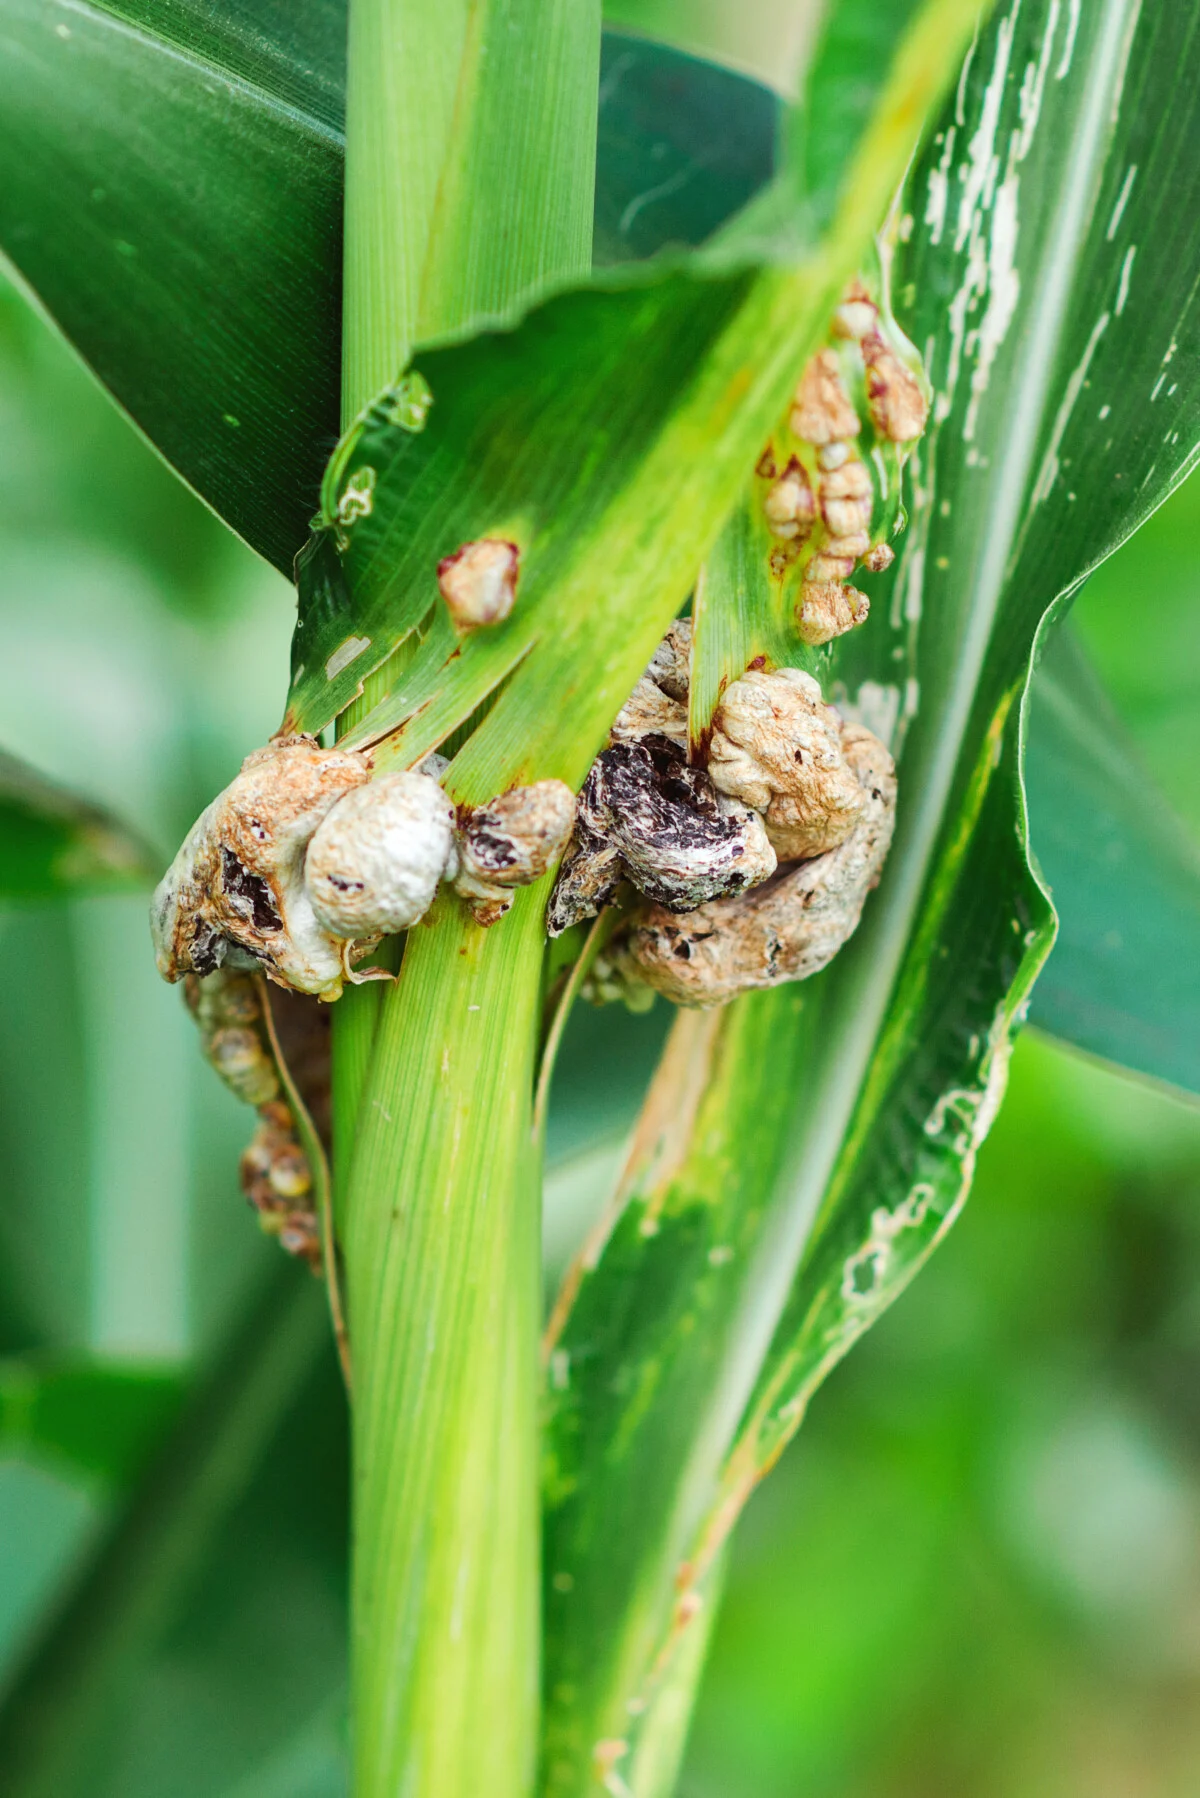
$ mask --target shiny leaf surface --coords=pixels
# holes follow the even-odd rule
[[[0,14],[0,247],[102,381],[176,470],[252,546],[286,572],[305,539],[324,464],[338,432],[345,4],[330,0],[298,9],[270,0],[238,0],[237,6],[134,0],[108,6],[64,0],[15,0]],[[771,162],[775,102],[753,83],[654,45],[610,36],[603,48],[596,222],[605,260],[643,253],[646,242],[696,242],[764,179]],[[724,120],[745,108],[750,122],[729,133]],[[652,115],[656,133],[640,135]]]
[[[341,141],[337,128],[297,104],[224,64],[220,33],[198,50],[163,41],[152,25],[68,0],[13,0],[0,17],[0,156],[5,172],[0,203],[0,246],[126,410],[194,489],[270,560],[285,568],[303,538],[320,468],[337,428]],[[259,82],[273,71],[261,61]]]
[[[1197,178],[1196,21],[1112,0],[1085,13],[1047,5],[998,9],[911,183],[892,268],[897,316],[923,352],[939,399],[915,463],[913,512],[903,558],[875,595],[871,620],[833,659],[826,690],[896,745],[900,777],[898,840],[856,939],[828,971],[798,993],[742,999],[715,1024],[681,1017],[612,1235],[580,1264],[577,1296],[551,1347],[547,1571],[549,1712],[546,1791],[596,1791],[608,1765],[624,1778],[645,1749],[638,1727],[706,1600],[720,1548],[748,1495],[797,1427],[813,1389],[913,1274],[955,1217],[1003,1088],[1010,1041],[1052,937],[1053,917],[1027,860],[1020,766],[1022,696],[1040,623],[1183,477],[1200,433],[1200,330],[1187,225]],[[737,1101],[738,1059],[725,1049],[758,1018],[755,1113]],[[792,1102],[773,1114],[775,1069]],[[642,1495],[636,1516],[620,1508],[629,1491]]]

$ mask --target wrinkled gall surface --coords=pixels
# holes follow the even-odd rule
[[[613,726],[611,745],[595,760],[580,795],[574,839],[551,898],[546,925],[552,936],[601,910],[627,881],[644,900],[594,963],[584,990],[601,1003],[619,998],[636,1008],[649,987],[683,1005],[715,1005],[745,990],[805,978],[828,962],[857,926],[866,894],[876,882],[891,840],[896,798],[892,757],[877,737],[824,703],[818,682],[800,669],[753,669],[725,689],[714,715],[705,768],[688,765],[683,741],[640,726],[675,705],[685,718],[691,629],[684,621],[673,628]]]
[[[688,704],[692,626],[690,618],[674,622],[613,724],[610,734],[610,744],[640,741],[649,734],[663,736],[685,749],[688,738]]]
[[[240,773],[195,823],[154,897],[150,920],[159,970],[170,981],[221,969],[260,970],[279,985],[329,1001],[339,997],[345,982],[381,976],[378,969],[355,971],[351,959],[424,917],[442,880],[453,881],[481,923],[494,923],[511,905],[513,888],[537,880],[562,853],[572,830],[575,798],[562,782],[551,780],[513,789],[459,818],[437,777],[445,765],[440,757],[427,758],[426,771],[386,773],[372,780],[369,755],[319,747],[311,737],[281,738],[247,758]]]
[[[305,863],[305,879],[317,923],[335,937],[363,941],[406,930],[428,911],[454,850],[455,809],[436,779],[421,772],[384,773],[348,794],[325,815],[309,843]]]
[[[688,766],[683,748],[665,737],[650,733],[639,742],[618,742],[601,754],[592,766],[579,799],[580,838],[561,873],[548,926],[553,935],[577,918],[593,914],[598,859],[606,871],[600,887],[626,877],[643,895],[682,913],[723,894],[742,892],[773,872],[776,858],[758,814],[718,792],[704,770]]]
[[[878,739],[860,726],[845,726],[845,757],[863,796],[856,824],[837,846],[814,858],[780,867],[772,879],[741,897],[715,901],[683,916],[657,905],[637,915],[623,944],[624,972],[641,978],[679,1005],[706,1006],[720,1003],[746,990],[807,978],[825,966],[857,927],[866,895],[876,884],[892,838],[896,788],[892,758]]]
[[[551,779],[511,789],[480,807],[463,811],[459,821],[457,891],[467,901],[478,923],[487,927],[499,920],[512,905],[513,889],[536,881],[560,858],[571,835],[575,817],[575,797],[560,780]]]
[[[812,676],[793,668],[772,672],[751,671],[727,687],[714,714],[707,770],[715,787],[763,813],[770,842],[781,862],[822,855],[846,839],[866,807],[863,789],[845,754],[847,728],[836,711],[822,702],[820,685]]]
[[[312,738],[281,739],[248,756],[238,776],[199,817],[155,894],[151,918],[158,968],[166,980],[177,981],[188,973],[208,974],[223,966],[260,969],[281,984],[332,999],[340,993],[344,976],[343,944],[317,921],[304,878],[305,856],[314,831],[337,801],[369,780],[370,766],[360,755],[321,749]]]
[[[857,280],[847,290],[835,314],[829,344],[811,358],[796,389],[787,418],[764,451],[756,471],[762,515],[773,544],[768,563],[770,576],[788,590],[795,631],[805,643],[817,647],[864,623],[870,613],[867,596],[850,583],[857,569],[880,573],[895,559],[890,540],[905,523],[900,496],[902,467],[927,423],[929,390],[920,359],[889,313]]]

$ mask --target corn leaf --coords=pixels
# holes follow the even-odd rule
[[[577,1294],[551,1345],[547,1539],[547,1793],[594,1791],[638,1767],[639,1728],[707,1601],[721,1548],[747,1496],[798,1426],[812,1390],[917,1270],[964,1202],[976,1152],[1001,1098],[1010,1042],[1053,934],[1053,912],[1028,860],[1021,772],[1022,700],[1038,633],[1089,573],[1184,476],[1200,432],[1195,264],[1182,221],[1196,204],[1199,35],[1194,9],[1146,12],[1129,0],[1072,10],[1045,3],[1000,8],[976,44],[958,90],[914,175],[897,228],[892,277],[899,320],[922,349],[939,398],[917,463],[907,547],[861,630],[826,670],[830,691],[897,746],[900,778],[898,839],[856,939],[827,972],[803,988],[743,999],[715,1019],[681,1017],[609,1232],[576,1269]],[[757,1068],[750,1103],[743,1063]]]
[[[0,15],[0,248],[102,381],[184,480],[258,551],[287,572],[304,541],[339,420],[345,0],[295,7],[245,0],[232,7],[144,0],[10,0]],[[602,65],[601,165],[596,204],[608,258],[639,249],[651,220],[657,240],[695,242],[728,207],[741,203],[768,171],[771,139],[725,134],[722,121],[747,93],[755,97],[756,117],[774,113],[752,84],[727,71],[703,72],[693,96],[690,60],[664,49],[613,38]],[[665,87],[677,94],[682,81],[689,104],[665,113],[658,102]],[[658,115],[655,140],[638,139],[636,128],[651,110]]]
[[[345,1451],[344,1403],[317,1286],[290,1267],[282,1268],[230,1331],[213,1366],[204,1370],[132,1491],[110,1508],[79,1577],[11,1682],[0,1710],[0,1750],[7,1792],[22,1798],[140,1798],[168,1790],[188,1798],[218,1798],[249,1763],[275,1752],[336,1697],[343,1671],[345,1505],[340,1468]],[[56,1449],[97,1473],[120,1474],[145,1450],[145,1422],[124,1399],[113,1415],[113,1443],[79,1416],[80,1382],[37,1393],[32,1420],[42,1453]],[[204,1694],[204,1753],[194,1749],[197,1694]],[[279,1620],[270,1640],[262,1636],[264,1617]],[[295,1547],[301,1539],[313,1557],[309,1565]],[[128,1441],[120,1461],[122,1416]]]
[[[303,536],[322,456],[337,428],[338,312],[335,272],[340,262],[341,139],[328,110],[301,110],[302,92],[265,86],[279,63],[260,59],[255,82],[246,78],[244,58],[225,60],[224,34],[196,8],[191,44],[172,42],[131,7],[126,16],[69,0],[13,0],[0,17],[0,154],[4,170],[0,246],[101,378],[187,482],[265,556],[285,568]],[[292,380],[292,370],[313,370],[315,378]]]
[[[448,0],[437,8],[414,10],[407,0],[376,0],[350,9],[346,215],[343,415],[351,416],[405,367],[415,342],[490,318],[510,317],[544,289],[590,268],[600,32],[599,0],[563,6],[552,0]]]
[[[1033,994],[1030,1021],[1082,1049],[1193,1093],[1200,1090],[1200,848],[1161,797],[1075,636],[1066,628],[1051,639],[1031,687],[1026,778],[1032,843],[1061,921],[1051,959]]]
[[[338,306],[345,7],[335,0],[283,13],[268,0],[243,0],[237,7],[171,6],[139,0],[97,8],[26,6],[15,0],[0,18],[0,78],[21,87],[1,112],[0,139],[13,173],[0,194],[0,240],[79,349],[186,479],[261,551],[288,569],[313,509],[320,466],[336,429],[338,367],[332,350]],[[595,255],[599,263],[652,255],[666,243],[699,243],[761,187],[773,169],[779,102],[755,83],[661,45],[608,32],[602,50]],[[1189,1085],[1194,1077],[1151,1046],[1161,1039],[1162,1020],[1137,1016],[1154,989],[1142,978],[1126,978],[1116,1011],[1128,1020],[1124,1048],[1115,1014],[1099,1039],[1094,1020],[1115,1002],[1102,990],[1067,991],[1089,968],[1110,983],[1137,939],[1116,922],[1125,885],[1099,886],[1114,861],[1104,859],[1085,888],[1056,876],[1063,936],[1034,1014],[1046,1028],[1148,1073]],[[852,21],[840,11],[829,26],[820,79],[793,128],[810,183],[820,186],[819,147],[833,168],[849,68],[855,67]],[[1029,749],[1035,791],[1047,791],[1056,774],[1036,716]],[[1066,851],[1068,815],[1061,807],[1045,826]],[[147,108],[161,127],[154,156],[145,154]],[[1075,903],[1087,899],[1077,953]],[[198,144],[212,179],[195,178]],[[1096,958],[1100,919],[1110,945]],[[1042,1011],[1051,992],[1059,995],[1052,1019]],[[14,848],[8,866],[33,868]],[[137,112],[120,101],[136,86]],[[110,171],[101,201],[97,168]],[[1174,856],[1176,885],[1188,854]]]
[[[773,92],[729,69],[687,55],[664,44],[606,29],[602,49],[593,250],[596,265],[648,258],[669,245],[697,245],[705,241],[767,184],[775,168],[781,106]]]
[[[69,892],[108,890],[150,885],[158,873],[158,857],[125,825],[106,812],[46,780],[17,758],[0,750],[0,900],[40,900]]]
[[[6,1453],[17,1450],[64,1460],[80,1473],[97,1476],[116,1485],[127,1485],[141,1468],[155,1439],[177,1408],[181,1385],[175,1373],[151,1367],[120,1367],[79,1357],[30,1358],[0,1362],[0,1443]]]

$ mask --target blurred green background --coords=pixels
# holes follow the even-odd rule
[[[810,1421],[742,1525],[683,1779],[691,1798],[1184,1798],[1200,1791],[1200,1111],[1026,1035],[964,1219],[921,1279],[817,1397]],[[0,912],[0,1676],[10,1690],[175,1414],[188,1372],[220,1362],[245,1370],[283,1306],[291,1331],[265,1372],[258,1428],[229,1426],[220,1503],[179,1520],[191,1559],[129,1548],[134,1581],[155,1599],[110,1660],[103,1721],[81,1790],[96,1798],[330,1798],[338,1791],[345,1522],[345,1426],[316,1290],[265,1245],[237,1194],[236,1159],[251,1122],[202,1065],[178,995],[159,985],[148,950],[143,894],[58,902]],[[0,292],[0,747],[136,822],[166,857],[198,810],[276,724],[284,688],[293,594],[190,499],[109,405],[17,292]],[[1177,809],[1200,836],[1200,485],[1191,482],[1086,589],[1075,617],[1146,762]],[[589,1147],[568,1102],[555,1120],[546,1237],[560,1259],[612,1170],[624,1112],[666,1020],[657,1015],[610,1069],[604,1142]],[[762,9],[751,48],[730,7],[712,0],[684,36],[761,67],[784,54]],[[621,11],[666,26],[675,0]],[[102,1591],[79,1614],[107,1617]]]

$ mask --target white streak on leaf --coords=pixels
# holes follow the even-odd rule
[[[1127,251],[1122,263],[1120,272],[1117,296],[1114,309],[1115,315],[1119,317],[1123,312],[1128,299],[1132,269],[1136,253],[1136,246],[1131,246]]]
[[[1110,312],[1104,311],[1093,327],[1082,357],[1069,379],[1051,431],[1050,440],[1031,497],[1031,505],[1036,506],[1047,498],[1060,472],[1059,450],[1073,410],[1085,383],[1094,353],[1111,320]]]
[[[370,646],[371,638],[351,636],[343,641],[327,660],[325,671],[326,679],[332,681]]]
[[[1059,14],[1058,0],[1052,0],[1037,62],[1027,64],[1020,94],[1019,111],[1021,126],[1010,160],[1021,161],[1027,156],[1036,130],[1049,71],[1053,43],[1056,33]]]
[[[977,30],[963,63],[956,91],[955,118],[959,127],[964,126],[966,121],[965,108],[970,75],[979,41],[979,35]]]
[[[957,134],[956,127],[950,126],[946,132],[942,153],[937,166],[930,171],[928,193],[924,222],[929,228],[930,242],[935,245],[941,244],[948,208],[950,177],[954,147]]]
[[[973,440],[980,402],[987,388],[994,362],[1011,324],[1020,298],[1020,279],[1016,264],[1019,179],[1014,171],[1007,175],[996,195],[988,247],[988,305],[979,329],[977,357],[972,376],[972,397],[964,420],[963,437],[968,443]]]
[[[970,141],[962,194],[960,198],[954,248],[960,253],[967,245],[975,228],[979,211],[990,203],[999,167],[996,151],[996,138],[1011,56],[1016,20],[1015,12],[1001,26],[997,35],[996,54],[991,77],[985,90],[978,126]]]
[[[1106,234],[1106,240],[1110,242],[1114,240],[1131,193],[1139,166],[1135,163],[1130,165],[1115,203]]]
[[[1055,80],[1062,81],[1070,70],[1081,14],[1081,0],[1069,0],[1069,13],[1066,40],[1062,57],[1055,72]]]

